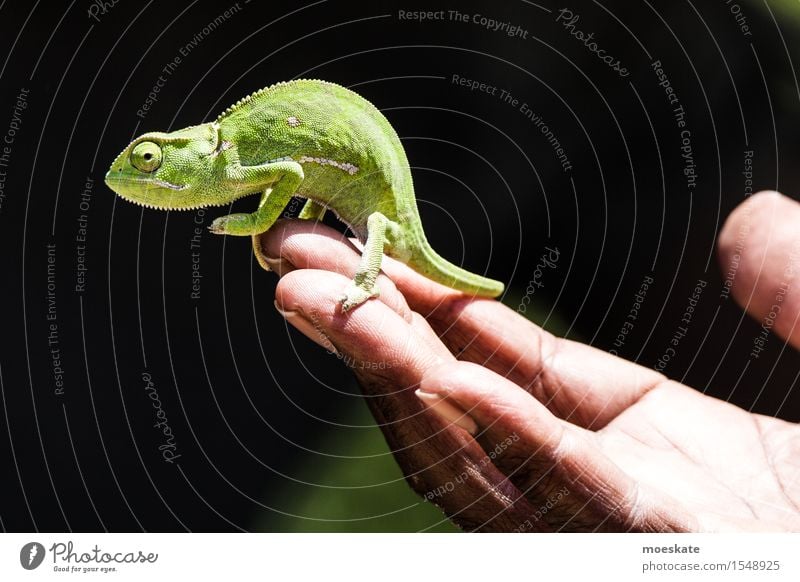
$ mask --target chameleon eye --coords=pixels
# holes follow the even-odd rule
[[[141,171],[149,173],[155,171],[161,165],[162,157],[162,152],[160,147],[154,142],[145,141],[136,145],[131,153],[130,158],[131,164],[136,168]]]

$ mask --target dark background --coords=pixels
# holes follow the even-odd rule
[[[134,136],[145,131],[174,129],[210,120],[235,100],[276,81],[313,76],[351,87],[383,110],[403,140],[413,171],[422,219],[434,248],[450,259],[510,284],[504,302],[517,309],[546,247],[559,249],[559,263],[543,272],[525,315],[564,335],[610,350],[645,276],[654,278],[637,322],[618,354],[650,367],[656,364],[677,328],[697,280],[707,281],[690,326],[665,374],[757,412],[800,421],[799,357],[773,336],[758,359],[749,355],[760,327],[724,296],[714,248],[724,217],[745,198],[744,152],[753,151],[753,189],[779,189],[796,198],[799,191],[797,123],[800,92],[792,60],[798,56],[800,16],[793,2],[738,2],[751,34],[746,36],[726,2],[466,2],[413,4],[384,2],[119,2],[102,10],[93,2],[31,3],[11,0],[0,5],[0,133],[10,128],[19,91],[29,91],[9,155],[0,216],[2,254],[0,382],[0,527],[6,531],[129,530],[397,531],[450,530],[438,511],[409,492],[344,365],[287,327],[272,306],[276,277],[257,268],[247,240],[202,235],[200,245],[201,298],[192,300],[192,237],[196,219],[205,226],[227,209],[210,209],[206,214],[153,212],[116,199],[101,181],[109,164]],[[694,190],[687,189],[679,130],[651,64],[659,59],[685,110],[698,179]],[[581,16],[575,28],[594,33],[597,44],[622,61],[630,74],[621,78],[555,21],[564,7]],[[142,374],[149,374],[172,432],[177,458],[167,463],[158,448],[164,442]],[[545,135],[518,108],[523,101],[542,118],[566,152],[572,169],[564,171]],[[398,10],[459,10],[471,21],[407,21]],[[86,289],[76,292],[79,215],[86,214]],[[519,105],[453,83],[453,74],[508,90]],[[520,26],[527,39],[488,30],[470,20],[474,13]],[[136,116],[164,68],[181,56],[146,116]],[[56,393],[52,348],[59,348],[64,393]],[[55,280],[48,298],[48,244],[55,244]],[[93,180],[88,208],[79,206],[87,178]],[[58,344],[48,344],[51,323],[56,323]],[[46,319],[54,299],[56,322]],[[249,210],[253,198],[234,205]]]

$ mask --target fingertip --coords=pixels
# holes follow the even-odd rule
[[[488,370],[479,365],[464,361],[453,361],[431,368],[423,379],[420,388],[427,392],[436,393],[446,397],[458,395],[462,392],[470,390],[477,379]]]
[[[317,335],[322,334],[341,352],[350,356],[350,361],[359,363],[365,372],[389,373],[400,378],[410,378],[403,385],[411,385],[417,382],[423,371],[452,355],[440,344],[437,350],[429,343],[433,340],[422,335],[395,309],[379,299],[370,299],[347,312],[342,311],[338,298],[351,280],[339,274],[321,270],[303,269],[289,273],[279,281],[276,291],[275,304],[279,311],[297,313],[312,324]]]
[[[297,268],[319,268],[344,273],[351,271],[358,262],[358,254],[348,240],[339,232],[317,221],[293,219],[281,219],[260,236],[261,251],[268,260],[280,260],[287,261]]]
[[[776,191],[765,190],[748,197],[733,210],[725,221],[718,237],[718,249],[720,257],[724,264],[735,252],[742,250],[745,245],[762,242],[759,238],[770,232],[774,225],[780,226],[800,212],[800,204],[792,199]],[[755,250],[764,250],[759,247]]]
[[[718,237],[718,249],[720,258],[723,263],[736,251],[738,241],[740,248],[742,237],[748,235],[755,222],[761,223],[765,220],[771,220],[770,216],[779,207],[785,204],[791,207],[798,204],[777,191],[765,190],[757,193],[749,197],[733,209],[725,221]]]
[[[555,419],[545,407],[532,396],[516,384],[494,372],[474,363],[461,361],[452,361],[430,369],[421,380],[420,389],[425,392],[438,395],[452,401],[468,414],[483,428],[500,428],[504,431],[515,430],[532,424],[537,425],[535,431],[540,434],[547,433],[546,426]]]
[[[338,274],[326,271],[306,269],[289,272],[281,278],[276,286],[275,297],[275,305],[282,311],[299,311],[305,313],[321,311],[332,312],[335,305],[336,292],[340,291],[347,282],[346,278]]]
[[[478,433],[478,425],[472,417],[462,409],[452,403],[452,401],[439,394],[430,393],[418,388],[415,392],[416,396],[423,402],[428,409],[438,416],[441,420],[447,424],[453,424],[463,429],[473,437]]]
[[[774,331],[800,348],[800,330],[793,324],[800,314],[800,294],[792,283],[800,269],[800,231],[797,227],[800,222],[800,203],[775,191],[763,191],[750,197],[736,208],[727,219],[719,236],[718,249],[725,293],[730,293],[739,304],[755,319],[760,320],[772,311],[776,311],[779,316],[775,321]],[[773,309],[777,304],[781,309]]]

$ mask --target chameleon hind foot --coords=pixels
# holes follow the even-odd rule
[[[371,291],[366,290],[358,286],[354,283],[350,283],[343,293],[338,299],[342,306],[342,311],[346,312],[371,298],[380,296],[380,290],[378,286],[374,285]]]
[[[367,219],[367,235],[360,263],[353,280],[339,299],[345,312],[363,303],[369,299],[380,295],[380,291],[376,283],[382,260],[384,247],[386,242],[385,232],[389,220],[379,212],[374,212]]]

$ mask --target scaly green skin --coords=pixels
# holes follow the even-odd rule
[[[250,214],[232,214],[215,219],[210,227],[212,233],[252,236],[254,253],[262,267],[269,270],[259,245],[259,235],[274,225],[293,195],[308,199],[299,218],[320,219],[329,208],[365,243],[361,264],[340,300],[345,311],[379,294],[375,284],[384,252],[433,280],[472,295],[495,297],[503,292],[502,283],[473,274],[450,263],[435,253],[426,240],[417,210],[409,166],[402,144],[386,118],[368,101],[341,86],[319,80],[298,80],[274,85],[257,92],[229,108],[213,122],[168,133],[151,132],[138,137],[117,157],[106,175],[106,184],[124,199],[152,208],[175,210],[227,205],[242,196],[261,193],[258,209]]]

